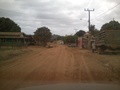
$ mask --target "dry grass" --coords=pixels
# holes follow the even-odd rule
[[[1,47],[0,50],[0,61],[7,60],[14,57],[25,53],[29,51],[29,49],[25,47]]]

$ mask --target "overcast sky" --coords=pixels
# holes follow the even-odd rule
[[[94,24],[98,30],[99,29],[100,29],[103,24],[108,22],[114,19],[120,22],[120,9],[119,11],[120,5],[118,5],[120,2],[120,0],[0,0],[0,17],[7,17],[11,19],[15,22],[21,27],[23,33],[24,32],[27,34],[33,34],[33,32],[35,32],[37,28],[44,26],[48,27],[54,35],[55,34],[64,35],[73,34],[75,33],[75,29],[79,30],[83,30],[88,31],[88,12],[83,10],[88,8],[92,10],[93,8],[96,10],[92,11],[91,12],[91,24]],[[116,6],[117,5],[119,6]],[[114,7],[116,8],[113,8]]]

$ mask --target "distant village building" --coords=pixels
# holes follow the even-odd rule
[[[90,33],[88,32],[86,32],[83,37],[82,40],[83,44],[82,42],[82,47],[88,49],[89,47],[89,45],[90,41],[89,43],[90,39]]]
[[[86,32],[83,37],[82,40],[82,47],[84,48],[91,49],[92,42],[95,41],[95,37],[90,34],[89,32]]]
[[[25,37],[24,33],[20,32],[0,32],[0,46],[12,46],[10,45],[15,46],[27,45],[28,38],[26,37]]]
[[[56,43],[58,44],[62,44],[60,45],[64,44],[64,41],[62,40],[57,40]]]

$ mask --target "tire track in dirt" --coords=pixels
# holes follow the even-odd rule
[[[82,62],[84,66],[88,76],[90,80],[90,81],[95,83],[95,81],[90,71],[84,58],[84,53],[81,57]]]
[[[16,63],[13,63],[11,66],[6,66],[7,68],[5,70],[0,70],[2,72],[4,71],[4,73],[1,73],[1,74],[4,74],[9,71],[9,72],[15,72],[16,70],[22,71],[26,67],[30,66],[31,64],[33,64],[36,60],[37,57],[39,57],[39,52],[37,52],[38,54],[36,55],[33,54],[33,58],[32,55],[29,57],[24,58],[21,62],[21,57],[20,60],[16,61]],[[20,66],[22,64],[22,67]],[[28,61],[26,61],[27,59]],[[14,67],[16,67],[14,68]],[[30,62],[29,61],[30,61]],[[24,64],[23,64],[24,63]],[[15,69],[16,68],[16,69]]]
[[[15,67],[8,67],[8,69],[5,68],[4,70],[5,71],[0,74],[0,78],[9,79],[9,80],[14,79],[20,80],[21,82],[21,78],[22,79],[29,74],[30,74],[30,72],[35,70],[37,67],[38,66],[39,66],[38,62],[44,62],[42,64],[44,65],[46,61],[44,60],[48,60],[50,59],[48,58],[52,56],[47,56],[46,53],[47,51],[48,53],[48,55],[51,50],[47,50],[42,52],[42,57],[38,55],[40,54],[37,52],[36,58],[35,56],[34,58],[35,54],[33,54],[33,58],[31,55],[29,58],[27,56],[27,62],[25,57],[24,59],[25,61],[26,62],[18,63],[18,65],[13,66]],[[47,62],[46,64],[45,67],[46,66],[50,64],[52,62],[49,62],[49,64]],[[40,68],[44,67],[45,66],[40,66],[42,67]],[[19,66],[23,65],[22,66],[22,67]],[[31,70],[28,69],[32,68],[31,69]],[[20,61],[19,59],[18,62]],[[8,84],[10,84],[9,82]]]
[[[65,64],[66,62],[65,69],[65,78],[66,82],[72,82],[73,80],[74,74],[73,76],[74,67],[73,69],[74,65],[74,61],[75,59],[73,53],[66,51],[66,58],[67,56],[66,60]],[[68,58],[69,58],[69,59],[68,60]]]
[[[29,55],[26,55],[22,57],[18,57],[17,56],[18,60],[14,62],[7,65],[1,67],[0,70],[0,78],[2,81],[3,82],[0,81],[0,82],[2,86],[0,88],[2,90],[13,90],[20,87],[43,84],[59,83],[74,82],[83,82],[86,80],[92,82],[94,82],[94,79],[88,67],[84,57],[84,52],[79,50],[79,51],[76,52],[75,50],[71,51],[73,49],[69,49],[68,47],[60,45],[60,46],[48,49],[44,51],[41,51],[41,49],[34,52],[29,53]],[[7,86],[9,87],[6,87]]]
[[[95,84],[95,81],[92,75],[90,70],[89,69],[86,61],[84,57],[85,57],[84,53],[87,53],[83,51],[78,49],[78,50],[75,51],[75,50],[72,51],[71,47],[70,50],[69,48],[70,52],[72,52],[74,56],[75,60],[74,61],[74,71],[73,69],[74,80],[77,80],[79,82],[94,82]]]
[[[33,58],[29,58],[30,62],[24,63],[26,62],[20,63],[16,66],[10,68],[9,66],[9,69],[6,70],[5,68],[5,72],[1,73],[0,75],[0,79],[3,78],[1,79],[8,80],[6,82],[9,80],[9,81],[13,80],[12,81],[16,80],[19,82],[17,83],[12,84],[11,82],[8,82],[5,86],[1,86],[4,87],[6,88],[6,85],[8,86],[12,85],[10,86],[14,86],[15,89],[15,86],[16,88],[18,84],[19,86],[20,82],[21,84],[24,78],[25,76],[26,78],[28,74],[29,75],[31,71],[35,71],[33,70],[37,68],[36,64],[37,65],[40,65],[37,63],[38,61],[35,59],[39,57],[34,58],[33,56]],[[42,61],[40,61],[41,62],[43,61],[44,63],[45,61],[42,60]],[[22,67],[19,66],[22,65]],[[9,87],[9,90],[11,89]],[[31,68],[30,70],[28,69]],[[11,90],[13,89],[12,87],[12,89]]]
[[[36,52],[32,52],[30,53],[28,52],[28,55],[26,54],[25,55],[19,56],[18,57],[15,57],[9,60],[11,60],[12,64],[11,63],[8,64],[8,63],[6,64],[6,62],[5,63],[1,63],[4,64],[4,66],[2,65],[2,67],[5,67],[6,68],[6,70],[9,70],[9,68],[12,68],[18,66],[19,64],[23,63],[23,62],[26,63],[25,61],[29,62],[30,59],[34,57],[37,57],[37,56],[41,55],[41,51],[43,53],[43,52],[46,52],[46,50],[44,51],[44,50],[36,51]],[[7,72],[5,70],[0,70],[1,71]],[[14,61],[13,63],[12,61]],[[19,61],[16,61],[19,60]],[[39,48],[38,48],[39,49]],[[48,49],[47,50],[48,50]],[[28,60],[28,61],[27,60]]]
[[[65,68],[66,56],[66,52],[64,51],[66,51],[64,46],[60,46],[59,50],[59,54],[57,58],[55,59],[57,59],[56,63],[56,67],[55,71],[56,75],[55,80],[58,81],[63,81],[65,78],[64,74],[65,72]]]
[[[56,73],[55,70],[56,72],[56,67],[58,66],[56,66],[58,55],[59,57],[59,51],[60,53],[59,48],[55,49],[57,48],[52,48],[54,49],[50,48],[52,49],[48,50],[44,56],[41,56],[41,59],[44,58],[44,61],[40,63],[42,64],[37,67],[32,71],[31,70],[31,74],[30,72],[28,76],[27,74],[27,76],[24,80],[23,82],[34,82],[37,84],[37,83],[41,84],[40,83],[42,84],[47,83],[45,84],[49,83],[53,83],[57,81],[55,81],[56,77]],[[24,83],[20,86],[24,86],[25,83]],[[29,84],[31,83],[27,83]]]

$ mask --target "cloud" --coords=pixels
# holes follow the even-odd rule
[[[18,12],[16,11],[10,10],[0,9],[0,16],[3,17],[9,17],[13,18],[21,16],[23,13]]]
[[[8,17],[15,21],[22,29],[22,32],[24,32],[28,34],[33,34],[34,31],[38,28],[44,26],[46,26],[51,29],[51,32],[54,33],[62,35],[70,34],[74,34],[75,32],[74,28],[81,30],[79,29],[84,29],[86,32],[88,29],[88,23],[87,25],[88,19],[88,12],[84,11],[85,8],[93,9],[94,7],[95,11],[93,12],[91,12],[91,20],[91,24],[93,24],[97,27],[96,28],[100,29],[103,24],[107,22],[108,22],[114,18],[116,19],[114,20],[120,21],[119,16],[120,15],[119,6],[102,15],[100,15],[116,5],[118,2],[119,4],[119,0],[84,0],[61,0],[1,0],[0,3],[0,17]]]
[[[107,0],[107,2],[115,3],[119,4],[117,3],[120,3],[120,0]]]

